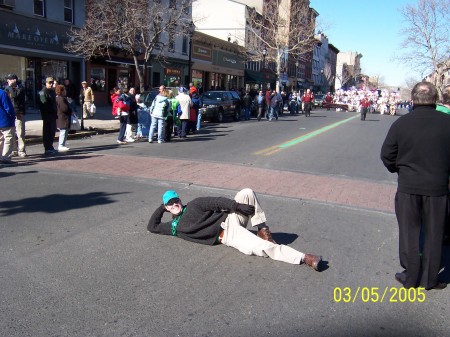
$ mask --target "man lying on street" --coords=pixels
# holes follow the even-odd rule
[[[251,189],[246,188],[238,192],[234,200],[222,197],[200,197],[193,200],[186,205],[183,205],[177,193],[172,190],[166,191],[163,196],[163,204],[158,207],[150,218],[147,229],[151,232],[155,233],[176,236],[186,240],[202,244],[211,245],[220,243],[237,249],[244,254],[262,256],[293,264],[300,264],[304,263],[319,271],[321,266],[322,257],[309,254],[305,254],[285,245],[277,244],[273,239],[270,231],[266,224],[266,217],[254,193]],[[258,226],[257,236],[245,228],[250,219],[252,226]],[[172,214],[172,222],[160,222],[166,210]]]

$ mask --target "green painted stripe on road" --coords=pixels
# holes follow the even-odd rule
[[[346,119],[324,127],[300,137],[285,143],[279,145],[280,148],[284,148],[289,147],[304,141],[313,137],[320,134],[332,129],[357,117],[361,117],[358,114],[354,116]]]
[[[320,134],[330,130],[342,124],[347,122],[360,116],[358,113],[357,115],[321,128],[302,136],[283,143],[278,145],[275,145],[265,149],[252,153],[255,155],[259,155],[268,156],[278,152],[284,149],[302,142]]]

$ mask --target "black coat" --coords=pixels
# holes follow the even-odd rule
[[[229,213],[233,211],[237,204],[234,200],[221,197],[201,197],[193,200],[185,206],[185,211],[178,222],[176,235],[186,240],[196,242],[202,244],[211,245],[215,244],[218,236],[221,231],[221,223],[225,220]],[[150,219],[147,228],[150,232],[159,234],[172,235],[172,222],[168,222],[162,223],[161,220],[165,212],[165,208],[162,204],[153,214]]]
[[[135,95],[131,95],[130,93],[129,98],[130,108],[128,112],[127,124],[137,124],[138,122],[137,107],[137,103],[135,97]]]
[[[440,196],[448,194],[448,189],[450,170],[450,115],[435,110],[435,106],[416,106],[413,111],[401,117],[393,123],[381,148],[381,159],[388,170],[393,173],[398,173],[398,191],[403,193],[430,196]]]
[[[56,95],[54,89],[50,89],[45,87],[40,91],[39,96],[40,94],[39,106],[42,118],[45,120],[48,119],[56,119]]]
[[[11,99],[17,117],[20,118],[25,114],[25,88],[20,84],[22,83],[18,83],[14,86],[7,86],[5,89],[6,93],[7,92]]]

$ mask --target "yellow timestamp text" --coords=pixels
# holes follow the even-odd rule
[[[348,287],[335,287],[333,293],[333,298],[334,302],[338,303],[342,302],[347,303],[355,303],[356,301],[376,303],[389,302],[394,303],[417,302],[422,303],[427,299],[423,287],[415,288],[405,288],[387,287],[383,288],[375,287],[358,287],[355,289]]]

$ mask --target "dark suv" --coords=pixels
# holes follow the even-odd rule
[[[240,98],[237,92],[231,91],[208,91],[202,95],[202,102],[203,104],[200,110],[203,119],[213,120],[217,122],[223,122],[224,117],[232,117],[236,121],[240,120],[241,102]]]

